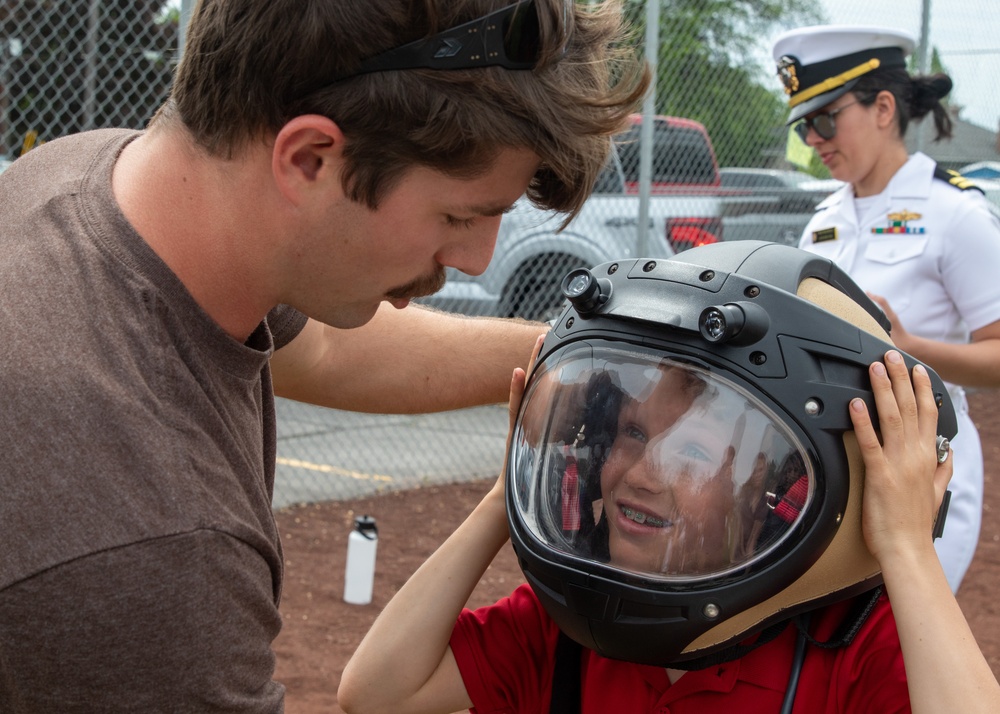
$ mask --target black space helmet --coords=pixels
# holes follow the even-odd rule
[[[526,389],[511,442],[507,471],[507,508],[512,543],[527,580],[554,621],[571,638],[604,656],[661,667],[716,655],[762,629],[804,611],[868,590],[882,582],[879,568],[864,544],[859,520],[864,467],[853,436],[847,403],[861,396],[875,413],[867,369],[891,347],[885,315],[849,277],[828,260],[786,245],[743,240],[695,248],[667,260],[623,260],[569,273],[562,288],[570,303],[546,339]],[[957,430],[954,412],[941,379],[929,369],[939,404],[939,433],[951,439]]]

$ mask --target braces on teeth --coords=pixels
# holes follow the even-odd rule
[[[637,523],[649,525],[655,527],[662,527],[667,523],[665,521],[627,507],[622,507],[622,511],[627,518]]]

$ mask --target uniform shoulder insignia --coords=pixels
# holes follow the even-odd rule
[[[934,173],[934,178],[944,181],[961,190],[976,190],[985,195],[984,191],[972,181],[953,170],[946,170],[936,165]]]

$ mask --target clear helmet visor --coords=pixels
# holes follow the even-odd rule
[[[508,474],[516,516],[537,540],[554,550],[616,570],[660,580],[689,581],[728,575],[779,549],[807,511],[817,488],[806,450],[788,427],[760,400],[720,374],[671,358],[616,347],[609,343],[575,343],[551,357],[536,370],[526,393],[513,436]]]

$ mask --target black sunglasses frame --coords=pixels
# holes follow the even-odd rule
[[[536,0],[520,0],[510,5],[427,38],[420,39],[391,49],[363,60],[357,70],[337,77],[314,90],[354,77],[371,73],[421,68],[439,70],[471,69],[494,66],[515,70],[529,70],[535,68],[541,58],[540,25]],[[574,0],[564,0],[563,27],[566,35],[561,52],[565,54],[569,31],[569,16]]]
[[[836,135],[836,127],[835,116],[845,109],[859,103],[860,102],[856,101],[840,107],[831,111],[818,113],[810,118],[804,118],[795,123],[794,129],[802,141],[806,142],[809,131],[812,128],[823,140],[832,140]]]

